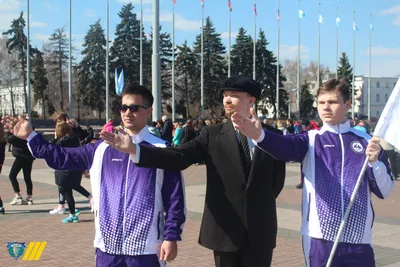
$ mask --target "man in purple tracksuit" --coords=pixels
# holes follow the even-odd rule
[[[96,250],[96,266],[163,267],[165,262],[175,259],[177,252],[177,241],[181,240],[181,235],[185,218],[184,184],[180,172],[160,169],[144,168],[137,167],[128,155],[101,141],[78,148],[66,148],[50,144],[40,135],[33,131],[28,121],[21,117],[17,118],[3,117],[6,127],[17,136],[28,141],[28,145],[34,157],[45,159],[47,164],[51,167],[58,170],[82,170],[90,169],[91,183],[94,202],[95,224],[95,235],[94,246]],[[128,86],[122,93],[122,103],[120,111],[125,130],[131,137],[133,143],[148,146],[166,147],[166,142],[150,133],[146,124],[148,119],[152,112],[153,96],[149,90],[141,86]]]
[[[347,208],[366,155],[369,157],[369,163],[350,214],[331,266],[349,267],[375,267],[374,253],[371,244],[371,235],[374,217],[371,199],[371,192],[381,199],[386,198],[390,193],[394,185],[388,162],[379,144],[379,139],[351,128],[349,121],[345,117],[351,106],[350,99],[350,90],[344,81],[333,79],[326,82],[317,92],[318,112],[325,125],[319,130],[313,130],[296,135],[281,136],[261,128],[260,123],[253,111],[253,118],[249,119],[236,114],[232,115],[232,121],[236,124],[236,128],[252,140],[259,147],[279,160],[301,162],[304,179],[304,185],[302,199],[302,224],[303,248],[307,266],[318,267],[325,266],[327,262],[342,219]]]

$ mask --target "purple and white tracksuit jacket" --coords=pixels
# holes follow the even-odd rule
[[[57,170],[82,170],[90,169],[92,193],[94,202],[95,222],[95,232],[94,247],[109,254],[130,256],[150,254],[159,254],[161,243],[165,240],[175,241],[180,239],[186,217],[186,210],[184,196],[184,183],[180,172],[158,169],[137,167],[128,154],[122,153],[101,141],[78,148],[66,148],[50,144],[40,135],[33,132],[28,139],[28,145],[34,157],[43,158],[50,167]],[[138,135],[132,136],[132,140],[136,144],[161,147],[166,147],[165,141],[151,134],[146,126]]]
[[[302,235],[313,238],[334,241],[338,232],[341,221],[347,208],[358,177],[366,157],[365,152],[370,136],[364,133],[351,128],[348,120],[344,123],[339,125],[330,125],[326,124],[319,130],[313,130],[296,135],[281,136],[265,130],[259,139],[257,145],[271,155],[280,160],[301,162],[304,181],[302,199]],[[371,192],[381,199],[386,198],[392,190],[394,184],[389,165],[382,149],[378,161],[368,166],[348,219],[341,242],[353,244],[370,244],[374,215],[371,199]]]

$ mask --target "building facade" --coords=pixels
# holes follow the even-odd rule
[[[0,113],[3,115],[22,115],[27,113],[25,107],[24,88],[22,84],[17,85],[12,87],[13,88],[0,86]],[[39,113],[37,114],[42,114],[42,108],[40,105],[32,106],[32,109]],[[14,110],[15,114],[13,114],[12,106],[11,95],[13,96]],[[33,105],[33,96],[31,96],[31,101],[32,105]]]
[[[371,114],[371,118],[378,119],[380,116],[395,86],[398,80],[398,77],[371,77],[371,86],[370,84],[371,92],[370,106]],[[355,76],[355,87],[356,91],[355,102],[355,113],[365,115],[363,116],[368,116],[368,76]]]

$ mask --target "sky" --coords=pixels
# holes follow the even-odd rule
[[[324,21],[321,25],[320,62],[334,70],[336,63],[336,8],[338,7],[341,24],[339,28],[339,53],[347,52],[351,65],[353,61],[353,10],[356,16],[355,22],[360,31],[355,32],[355,74],[360,75],[368,75],[368,62],[370,23],[370,14],[372,14],[372,59],[371,76],[395,77],[400,75],[400,0],[321,0],[320,10]],[[41,49],[44,43],[55,29],[65,26],[68,33],[69,17],[69,0],[30,0],[30,35],[32,44]],[[106,0],[72,0],[72,34],[73,44],[79,52],[82,48],[83,39],[90,25],[100,18],[101,24],[105,30],[106,8]],[[282,64],[284,59],[296,60],[298,42],[297,38],[298,30],[298,0],[280,0],[280,59]],[[175,41],[178,46],[186,40],[192,45],[196,36],[200,33],[201,19],[201,0],[176,0],[175,11]],[[301,0],[301,9],[306,15],[301,21],[301,59],[303,64],[307,64],[311,60],[318,61],[318,0]],[[257,0],[257,29],[263,29],[270,43],[268,48],[276,53],[277,47],[277,0]],[[233,10],[231,14],[233,43],[235,35],[240,27],[244,27],[248,33],[253,35],[254,29],[254,0],[231,0]],[[218,32],[222,34],[223,43],[228,47],[228,19],[229,15],[228,0],[204,0],[204,10],[205,16],[210,16]],[[18,17],[22,10],[26,17],[26,0],[0,0],[0,31],[6,31],[9,27],[12,20]],[[120,21],[118,13],[123,5],[132,2],[135,7],[134,12],[140,13],[140,0],[109,0],[110,24],[110,41],[114,38],[115,27]],[[172,12],[173,0],[160,0],[160,22],[164,31],[171,32],[172,28]],[[145,31],[149,33],[152,22],[152,0],[143,0],[143,15]]]

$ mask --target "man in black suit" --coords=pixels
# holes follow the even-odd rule
[[[172,144],[172,138],[173,138],[172,134],[173,128],[172,120],[170,119],[165,115],[161,117],[164,124],[163,129],[161,135],[162,135],[161,138],[166,141]]]
[[[197,138],[176,148],[157,148],[133,145],[128,136],[121,130],[122,135],[118,135],[102,132],[101,137],[108,143],[121,151],[131,154],[131,159],[141,167],[153,167],[165,169],[182,170],[197,162],[205,162],[207,169],[207,186],[205,200],[205,207],[200,231],[199,244],[214,251],[215,263],[217,267],[266,267],[271,265],[273,250],[276,244],[277,225],[276,204],[275,199],[283,188],[285,175],[285,163],[275,159],[254,145],[253,140],[248,139],[233,128],[232,120],[228,119],[226,123],[205,127]],[[223,99],[224,108],[228,117],[235,112],[251,118],[250,109],[261,95],[261,86],[255,81],[247,77],[240,76],[229,78],[222,83]],[[281,131],[265,125],[268,130],[282,134]]]

